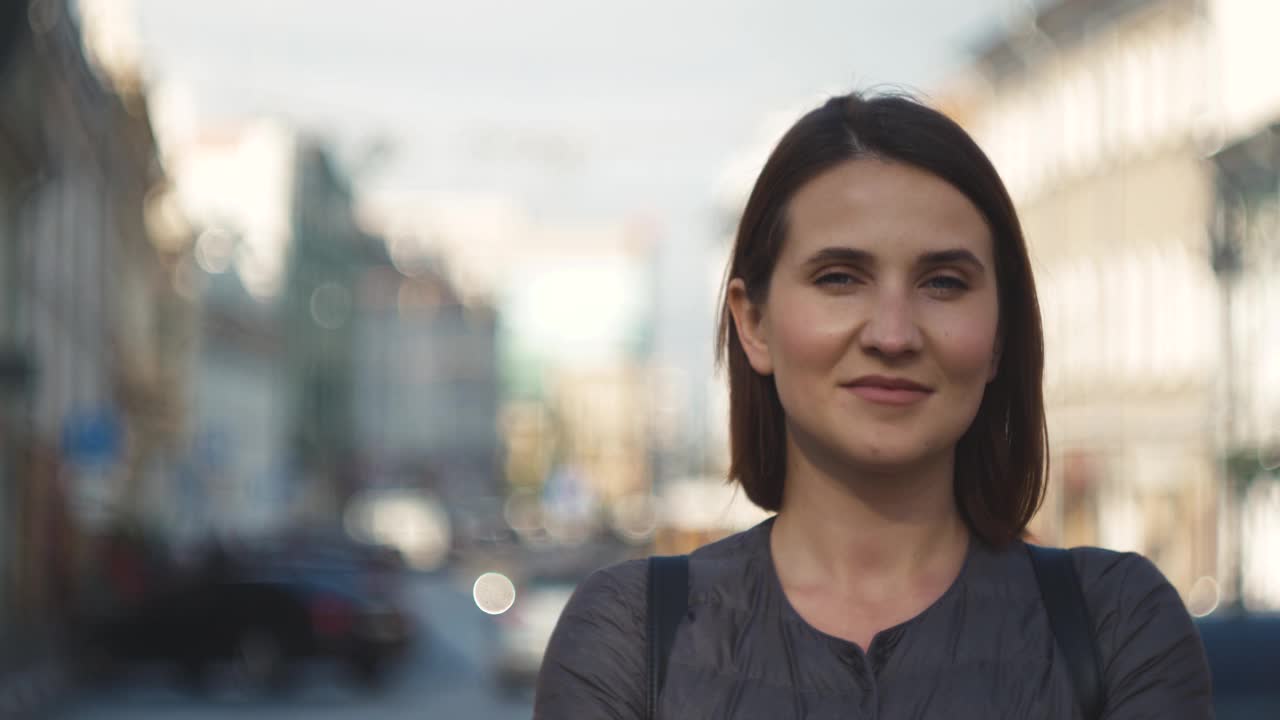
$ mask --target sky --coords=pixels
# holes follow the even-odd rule
[[[720,180],[735,157],[773,138],[780,117],[791,119],[828,93],[886,83],[927,90],[1026,0],[817,0],[806,2],[743,0],[643,0],[436,1],[226,0],[135,0],[140,39],[150,82],[189,94],[202,121],[263,113],[280,116],[332,138],[343,148],[363,187],[375,192],[405,194],[445,190],[509,195],[539,217],[570,222],[641,215],[680,224],[713,213]],[[381,137],[394,150],[381,161],[360,167],[361,149]]]
[[[186,97],[201,124],[256,115],[273,115],[333,140],[362,194],[403,203],[444,194],[498,199],[496,206],[514,206],[536,226],[559,229],[637,222],[656,237],[652,322],[655,360],[682,372],[690,426],[696,428],[713,367],[714,275],[729,219],[765,153],[789,123],[831,94],[889,84],[926,93],[967,60],[972,49],[1032,0],[364,0],[358,3],[327,0],[133,0],[146,79],[169,99]],[[580,357],[583,337],[605,341],[618,335],[616,311],[589,322],[585,309],[610,305],[599,284],[626,285],[589,268],[546,289],[518,268],[501,290],[500,307],[520,309],[510,320],[535,315],[564,336],[548,345]],[[392,149],[377,162],[365,162],[364,149],[381,140]],[[552,289],[564,302],[546,304]]]

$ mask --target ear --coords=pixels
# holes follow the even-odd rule
[[[764,316],[764,306],[752,302],[748,295],[745,283],[741,278],[733,278],[729,284],[727,290],[727,301],[739,339],[750,364],[757,373],[767,376],[773,374],[773,365],[768,343],[768,328]]]

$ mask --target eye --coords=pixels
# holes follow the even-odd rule
[[[939,275],[926,280],[925,287],[931,290],[936,291],[940,294],[955,294],[963,291],[969,289],[968,283],[961,278],[949,275]]]
[[[849,272],[837,270],[831,270],[820,273],[814,281],[816,285],[832,287],[843,287],[853,285],[859,282],[857,278]]]

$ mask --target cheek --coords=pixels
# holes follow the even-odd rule
[[[846,351],[850,321],[848,312],[832,312],[838,309],[803,297],[792,296],[782,298],[772,307],[778,312],[770,321],[770,338],[772,353],[779,382],[788,382],[787,374],[805,375],[824,374],[835,367]]]
[[[940,348],[945,371],[953,381],[986,383],[995,354],[996,338],[996,321],[980,316],[968,315],[956,318],[947,325],[941,336]]]

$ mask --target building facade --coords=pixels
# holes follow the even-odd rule
[[[202,229],[195,244],[192,287],[204,300],[194,397],[196,419],[187,470],[187,505],[208,513],[207,524],[230,531],[261,531],[296,522],[338,523],[345,498],[360,484],[356,381],[359,314],[355,302],[367,269],[388,262],[381,240],[360,230],[354,217],[351,187],[325,143],[269,117],[201,128],[173,151],[172,170],[183,211]]]
[[[367,484],[406,484],[435,492],[446,501],[499,496],[504,492],[498,430],[499,393],[495,314],[485,304],[464,304],[443,272],[422,266],[409,277],[385,262],[368,266],[357,284],[354,345],[354,438]]]
[[[192,379],[184,391],[191,412],[189,440],[175,493],[167,509],[173,529],[190,534],[256,532],[278,524],[287,516],[291,490],[287,446],[288,405],[285,339],[280,323],[280,307],[291,228],[296,135],[284,125],[263,119],[203,128],[169,147],[167,158],[177,203],[197,229],[194,249],[184,271],[185,288],[200,304]]]
[[[1035,527],[1048,538],[1067,544],[1095,544],[1141,551],[1153,559],[1192,603],[1203,610],[1237,599],[1235,572],[1240,545],[1233,540],[1234,486],[1229,479],[1242,423],[1257,427],[1268,411],[1239,402],[1243,370],[1226,372],[1241,344],[1232,340],[1232,318],[1243,313],[1259,321],[1263,300],[1232,310],[1215,259],[1214,229],[1223,201],[1213,164],[1204,159],[1251,129],[1278,100],[1270,84],[1240,84],[1275,55],[1274,44],[1258,41],[1273,10],[1233,0],[1060,0],[1040,7],[983,44],[974,61],[941,92],[943,107],[970,129],[1005,178],[1020,212],[1039,287],[1047,350],[1045,388],[1052,454],[1050,497]]]
[[[69,2],[7,3],[0,47],[0,84],[7,99],[0,112],[0,352],[7,370],[0,402],[0,497],[0,578],[0,612],[6,631],[54,622],[71,603],[88,536],[109,524],[146,522],[147,488],[162,490],[185,429],[181,387],[185,380],[193,306],[175,284],[175,272],[189,244],[189,232],[170,204],[140,82],[131,68],[102,61]]]

